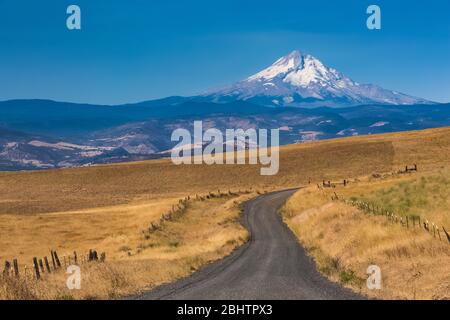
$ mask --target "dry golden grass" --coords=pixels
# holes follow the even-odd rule
[[[27,280],[24,280],[23,269],[21,279],[17,280],[11,277],[0,279],[0,299],[99,299],[114,298],[138,292],[175,279],[186,276],[206,264],[229,254],[238,246],[245,242],[247,238],[247,232],[238,222],[240,215],[239,203],[255,195],[248,194],[239,196],[226,196],[203,201],[190,201],[185,212],[170,221],[165,221],[163,227],[151,233],[143,233],[133,229],[126,245],[120,247],[112,246],[116,250],[111,252],[112,256],[106,263],[86,263],[81,265],[82,279],[81,290],[68,290],[66,286],[66,276],[63,270],[54,274],[43,274],[43,280],[36,281],[29,270]]]
[[[395,167],[402,167],[406,164],[418,163],[421,169],[433,169],[450,163],[450,127],[420,131],[397,133],[331,140],[281,147],[280,164],[280,172],[275,176],[260,176],[259,165],[188,165],[174,166],[169,159],[91,167],[29,172],[0,172],[0,214],[28,214],[70,211],[116,205],[172,197],[183,197],[189,194],[209,192],[221,188],[225,190],[229,189],[297,186],[306,182],[310,177],[314,181],[364,175],[377,171],[388,171]]]
[[[20,263],[30,263],[32,257],[48,255],[50,249],[57,249],[61,256],[76,250],[80,253],[92,248],[106,252],[108,260],[118,264],[110,268],[126,267],[134,257],[141,240],[142,232],[151,222],[156,220],[181,198],[211,192],[245,189],[262,190],[288,188],[305,184],[310,178],[313,182],[325,179],[337,179],[360,176],[400,168],[407,164],[418,163],[420,170],[435,170],[450,163],[450,128],[331,140],[281,147],[280,170],[276,176],[261,176],[259,165],[196,165],[174,166],[169,159],[80,168],[27,172],[0,172],[0,215],[3,221],[0,225],[0,261],[18,258]],[[163,253],[156,247],[149,251],[145,250],[137,255],[150,260],[159,258]],[[167,267],[169,276],[164,280],[176,278],[179,274]],[[190,258],[195,257],[195,252],[186,251]],[[132,263],[139,265],[146,263],[138,260]],[[133,289],[139,287],[131,280]],[[94,296],[108,296],[103,293]],[[227,241],[223,236],[220,241]]]
[[[120,258],[125,256],[127,252],[122,252],[117,249],[125,246],[133,247],[139,239],[141,230],[147,229],[151,222],[158,220],[162,214],[170,210],[173,204],[177,203],[177,199],[163,199],[140,204],[121,205],[73,211],[18,215],[8,214],[2,215],[0,227],[2,249],[0,253],[0,260],[10,260],[14,257],[22,261],[31,261],[34,256],[49,256],[49,249],[55,249],[62,255],[72,253],[75,249],[79,254],[84,253],[93,248],[107,252],[110,258]]]
[[[330,200],[335,191],[340,197],[365,194],[375,196],[380,190],[421,178],[409,176],[397,177],[375,181],[371,179],[365,179],[346,188],[320,190],[316,187],[309,187],[298,192],[289,200],[283,210],[284,219],[315,259],[321,271],[332,279],[368,296],[383,299],[450,299],[450,244],[443,236],[442,241],[420,228],[408,228],[388,221],[386,217],[369,215],[363,213],[357,209],[340,202]],[[382,290],[368,290],[366,284],[366,271],[369,265],[378,265],[382,270]],[[431,215],[435,218],[443,220],[444,212],[438,210]]]

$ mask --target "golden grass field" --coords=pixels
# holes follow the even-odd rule
[[[189,274],[191,269],[228,254],[246,238],[236,218],[240,211],[234,201],[242,202],[249,194],[236,199],[220,198],[194,204],[178,221],[185,237],[180,247],[168,244],[178,237],[172,233],[160,234],[157,243],[167,241],[166,245],[147,246],[141,232],[182,198],[216,191],[272,190],[307,185],[309,178],[313,182],[366,176],[376,172],[389,172],[417,162],[422,173],[432,172],[450,166],[450,128],[377,135],[331,140],[281,147],[280,154],[280,172],[275,176],[260,176],[259,165],[188,165],[174,166],[169,159],[69,169],[26,172],[0,172],[0,262],[17,258],[22,266],[26,264],[30,266],[32,257],[48,255],[50,249],[56,249],[60,255],[76,251],[82,254],[91,248],[107,252],[107,263],[102,266],[90,266],[95,278],[95,268],[110,268],[120,273],[130,270],[134,275],[104,289],[94,281],[91,288],[77,294],[74,298],[105,298],[133,292]],[[59,278],[55,275],[32,290],[34,298],[57,298],[68,294],[60,291],[62,283],[51,285],[52,290],[45,286]],[[199,224],[195,216],[201,216],[206,230],[214,225],[214,235],[205,233],[199,246],[195,245]],[[219,210],[218,217],[229,219],[230,230],[218,223],[214,211]],[[12,298],[4,293],[0,288],[0,298]],[[211,238],[215,240],[211,246],[203,244]]]
[[[132,294],[178,278],[185,277],[204,265],[229,254],[238,246],[246,242],[247,232],[238,222],[240,215],[239,203],[256,195],[250,193],[245,195],[225,195],[207,200],[192,200],[188,202],[184,211],[169,221],[165,221],[157,231],[143,233],[143,229],[139,229],[138,224],[146,219],[152,220],[145,212],[157,212],[160,208],[147,207],[135,209],[129,216],[122,216],[119,211],[110,211],[109,215],[116,216],[113,221],[104,213],[92,211],[87,214],[103,217],[103,227],[100,223],[96,226],[103,229],[97,232],[98,238],[82,239],[79,235],[74,237],[69,234],[58,235],[57,240],[69,247],[75,245],[87,249],[90,243],[96,243],[110,255],[106,263],[85,263],[81,265],[82,275],[81,290],[68,290],[66,286],[67,275],[62,271],[48,275],[44,272],[42,280],[36,281],[30,269],[26,278],[22,271],[21,280],[0,281],[0,298],[5,299],[110,299]],[[93,221],[82,216],[77,217],[69,214],[70,218],[63,217],[64,221],[72,221],[68,228],[77,228],[80,233],[94,234],[96,230],[91,230],[92,226],[84,226],[82,221]],[[23,239],[37,252],[48,255],[44,248],[39,246],[31,239]],[[52,226],[50,222],[41,232],[49,233]],[[23,229],[28,232],[34,226],[28,226]],[[119,228],[118,221],[126,222]],[[65,251],[60,249],[60,260]],[[80,261],[82,251],[78,251]]]
[[[450,171],[444,169],[433,172],[399,175],[387,175],[383,178],[363,177],[345,187],[328,188],[308,187],[299,191],[288,201],[283,210],[284,219],[316,261],[320,270],[330,278],[370,297],[385,299],[450,299],[450,243],[442,231],[441,226],[450,227],[449,199],[450,185],[447,181],[450,177]],[[432,232],[427,232],[423,227],[413,226],[411,220],[408,226],[390,221],[384,216],[376,216],[364,213],[360,210],[344,202],[331,199],[336,193],[341,200],[348,199],[358,200],[375,204],[384,209],[404,217],[413,213],[421,216],[422,222],[426,219],[437,224],[440,229],[440,237]],[[371,264],[381,267],[382,277],[382,290],[369,290],[366,285],[367,269]]]

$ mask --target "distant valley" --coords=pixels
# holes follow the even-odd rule
[[[223,130],[227,128],[280,128],[280,144],[305,143],[310,141],[359,135],[430,128],[450,125],[450,104],[432,104],[403,106],[387,105],[370,105],[342,108],[323,108],[265,107],[242,101],[223,103],[200,102],[185,98],[172,98],[132,105],[120,106],[99,106],[63,103],[43,100],[23,100],[0,102],[0,170],[26,170],[69,167],[158,158],[168,155],[167,151],[177,143],[170,141],[172,131],[177,128],[191,129],[195,120],[202,120],[206,127],[213,127]]]

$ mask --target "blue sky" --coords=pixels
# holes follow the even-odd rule
[[[20,98],[45,98],[66,101],[112,104],[140,101],[174,95],[190,95],[234,82],[250,75],[269,65],[279,57],[297,49],[311,54],[359,82],[377,84],[387,88],[441,102],[450,102],[450,0],[411,1],[399,0],[354,0],[342,1],[320,0],[208,0],[151,0],[42,0],[36,1],[0,0],[0,100]],[[69,31],[66,27],[66,7],[71,4],[80,5],[82,12],[82,31]],[[382,11],[382,30],[370,32],[366,27],[366,7],[371,4],[378,4]]]

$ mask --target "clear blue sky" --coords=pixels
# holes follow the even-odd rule
[[[114,104],[139,101],[173,95],[190,95],[237,81],[262,69],[279,57],[295,49],[310,53],[359,82],[375,83],[387,88],[441,102],[450,102],[450,0],[411,1],[399,0],[307,0],[120,0],[42,0],[36,1],[0,0],[0,100],[19,98],[45,98],[66,101]],[[382,10],[382,31],[369,31],[366,27],[366,9],[369,4],[378,4]],[[82,31],[69,31],[66,27],[66,9],[69,4],[78,4],[82,11]]]

